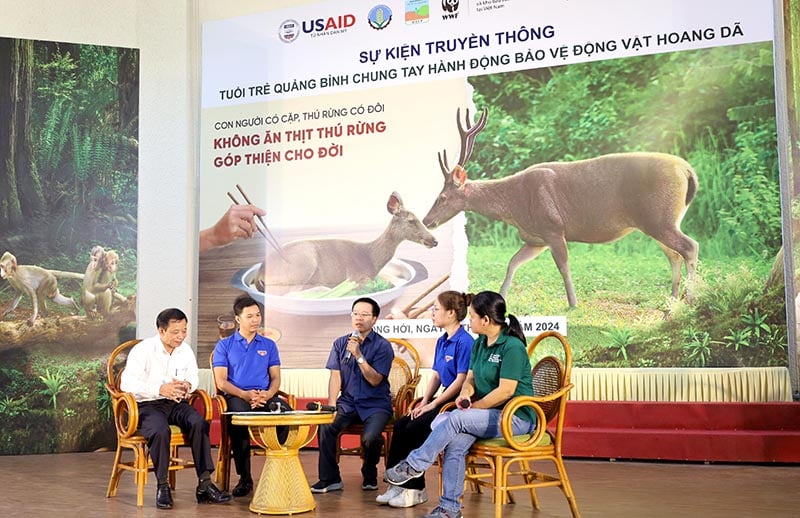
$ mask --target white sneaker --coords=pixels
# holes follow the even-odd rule
[[[402,489],[402,492],[393,498],[388,502],[389,506],[399,508],[406,508],[415,506],[419,504],[427,502],[428,498],[425,488],[421,490],[409,489]]]
[[[395,497],[404,491],[404,488],[399,486],[389,485],[385,493],[381,494],[376,497],[376,502],[383,504],[387,504]]]

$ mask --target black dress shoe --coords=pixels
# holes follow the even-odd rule
[[[173,506],[173,500],[171,494],[170,486],[166,485],[160,485],[157,487],[156,504],[157,508],[162,509],[171,509]]]
[[[253,483],[252,479],[246,479],[242,478],[234,488],[231,494],[235,497],[243,497],[248,495],[253,489]]]
[[[196,490],[197,503],[224,503],[232,500],[232,495],[227,492],[220,491],[213,483],[209,483],[207,487],[203,490],[198,486]]]

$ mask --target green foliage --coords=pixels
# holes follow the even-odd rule
[[[93,450],[113,445],[113,427],[111,402],[103,383],[105,376],[105,358],[88,359],[51,351],[46,348],[31,348],[24,354],[11,355],[0,351],[0,361],[10,366],[0,368],[0,454],[22,454]]]
[[[613,327],[602,333],[612,341],[606,345],[606,347],[616,351],[616,356],[619,357],[621,356],[624,360],[628,361],[628,354],[627,349],[633,342],[635,338],[635,333],[631,330],[625,327],[619,328]]]
[[[687,341],[682,347],[686,355],[686,360],[688,365],[694,367],[706,367],[711,357],[711,341],[709,333],[705,331],[699,331],[692,328],[685,331],[684,335]]]
[[[579,303],[577,308],[568,308],[564,292],[563,281],[548,252],[522,266],[517,272],[508,294],[509,311],[516,315],[568,315],[568,338],[574,349],[576,366],[593,367],[629,366],[629,361],[640,367],[685,367],[690,362],[686,358],[698,347],[691,360],[700,362],[704,359],[709,367],[721,367],[786,365],[785,303],[781,286],[765,292],[764,283],[770,271],[770,263],[748,256],[722,260],[713,258],[704,259],[699,270],[701,279],[693,284],[693,303],[670,299],[670,269],[667,261],[656,245],[646,253],[620,254],[611,246],[570,244],[571,268]],[[469,246],[468,256],[470,291],[498,290],[505,274],[505,267],[515,248]],[[762,327],[762,339],[748,347],[731,345],[733,338],[746,334],[745,315],[769,326],[770,334],[766,337]],[[686,329],[696,329],[698,345],[692,345],[687,353],[682,346],[693,339],[683,334]],[[701,332],[709,333],[707,342]]]
[[[723,342],[726,347],[731,347],[737,352],[739,352],[740,348],[750,347],[752,335],[750,329],[730,329],[730,334],[725,336]]]
[[[108,419],[112,418],[113,408],[113,400],[107,389],[105,380],[101,379],[96,383],[96,406],[99,412]]]
[[[19,235],[7,234],[0,238],[0,242],[13,239],[13,249],[17,255],[47,259],[61,253],[67,258],[78,256],[80,265],[71,270],[81,272],[86,266],[88,252],[94,244],[120,249],[135,249],[138,194],[138,124],[135,112],[138,108],[136,76],[126,69],[121,75],[118,61],[123,53],[128,54],[135,51],[104,46],[36,41],[34,46],[32,114],[28,126],[32,132],[34,160],[43,191],[46,210],[31,214],[19,228],[12,229]],[[49,266],[61,270],[68,270],[64,263]],[[127,281],[136,286],[132,268]]]
[[[761,314],[758,308],[753,308],[751,311],[741,317],[741,319],[745,326],[745,329],[754,340],[760,341],[763,336],[768,336],[771,331],[769,324],[767,322],[767,314]]]
[[[45,384],[45,388],[43,392],[50,397],[54,410],[57,410],[57,397],[67,385],[67,381],[61,372],[57,370],[51,373],[49,369],[45,369],[45,376],[39,376],[40,380]]]
[[[0,413],[10,417],[16,416],[24,412],[24,406],[25,400],[22,398],[18,399],[14,399],[6,395],[0,402]]]

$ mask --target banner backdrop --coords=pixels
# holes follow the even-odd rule
[[[387,336],[414,337],[429,364],[437,331],[425,308],[442,289],[503,291],[511,312],[523,318],[528,335],[553,328],[569,335],[579,366],[661,366],[786,365],[785,287],[768,276],[781,244],[781,207],[776,147],[772,4],[768,0],[635,2],[484,0],[465,2],[324,2],[206,23],[203,27],[200,228],[212,226],[236,198],[267,209],[266,223],[279,244],[272,246],[261,235],[200,253],[199,355],[207,355],[218,338],[218,323],[243,291],[266,303],[266,333],[277,339],[285,367],[322,367],[334,338],[349,332],[351,302],[362,293],[376,298],[384,309],[377,329]]]
[[[139,49],[0,37],[0,255],[0,447],[0,454],[23,454],[97,450],[115,446],[111,396],[105,388],[107,357],[120,342],[136,337],[137,234],[139,115]]]

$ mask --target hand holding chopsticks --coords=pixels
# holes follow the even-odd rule
[[[255,213],[254,215],[256,219],[252,220],[256,229],[267,241],[275,250],[282,254],[282,248],[267,226],[261,214]],[[249,197],[240,185],[238,183],[236,187],[248,205],[253,207],[253,205]],[[226,195],[232,200],[235,205],[241,205],[233,195],[229,191]],[[260,222],[261,226],[260,227],[256,221]]]
[[[243,205],[229,192],[227,194],[233,204],[212,227],[202,230],[200,234],[199,251],[203,252],[210,249],[226,245],[237,239],[248,239],[257,231],[280,253],[282,248],[266,226],[263,217],[267,213],[262,209],[253,205],[250,199],[238,184],[237,188],[246,201]]]

